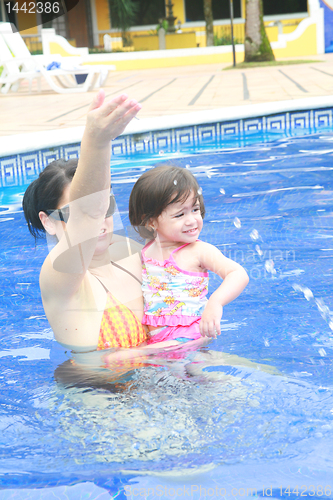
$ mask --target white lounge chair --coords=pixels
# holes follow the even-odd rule
[[[0,34],[0,66],[2,66],[2,72],[0,76],[0,87],[2,93],[7,93],[11,88],[15,91],[18,87],[22,79],[23,80],[29,80],[29,92],[31,92],[32,85],[32,81],[37,78],[38,84],[38,90],[41,91],[41,73],[36,71],[35,69],[21,71],[20,66],[20,60],[13,58],[12,54],[2,36]]]
[[[87,47],[80,47],[80,48],[72,46],[67,40],[67,39],[60,35],[57,35],[54,28],[42,28],[41,31],[42,44],[43,52],[44,56],[51,56],[57,53],[64,57],[68,57],[75,56],[75,57],[84,58],[89,55],[89,51]]]
[[[12,53],[10,61],[6,61],[7,72],[11,79],[16,79],[19,81],[32,75],[39,73],[44,77],[51,88],[58,93],[70,93],[85,92],[100,87],[107,77],[110,67],[106,66],[84,65],[84,66],[68,62],[64,64],[62,59],[60,59],[61,67],[53,70],[49,71],[40,63],[36,57],[32,56],[24,41],[19,33],[13,33],[10,23],[0,23],[0,34]],[[6,85],[0,90],[4,93],[8,91],[11,86]],[[18,68],[20,72],[20,76],[18,79]],[[2,51],[0,51],[0,56],[2,60]],[[14,67],[16,63],[16,70]]]

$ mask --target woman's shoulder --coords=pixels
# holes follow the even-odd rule
[[[73,298],[77,299],[80,290],[84,291],[88,282],[88,276],[87,272],[80,280],[77,280],[77,273],[71,272],[70,268],[67,272],[57,270],[56,266],[49,254],[46,258],[41,268],[39,279],[40,288],[43,300],[43,302],[66,303]]]
[[[40,287],[43,299],[47,297],[50,293],[52,291],[52,287],[53,275],[54,271],[51,259],[49,254],[45,259],[43,263],[40,271],[39,280]]]

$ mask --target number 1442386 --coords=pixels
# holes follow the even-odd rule
[[[50,14],[52,13],[57,15],[60,11],[60,2],[25,2],[19,6],[17,1],[16,3],[9,2],[5,4],[8,14],[12,12],[22,12],[30,14],[36,14],[34,13],[43,14],[41,13]]]

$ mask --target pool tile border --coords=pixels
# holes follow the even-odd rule
[[[333,126],[333,107],[328,108],[281,112],[265,116],[251,117],[208,123],[189,125],[162,130],[156,130],[120,136],[112,142],[112,152],[114,156],[132,154],[136,152],[157,153],[169,148],[180,148],[189,144],[202,145],[209,141],[221,142],[237,135],[245,135],[254,132],[271,132],[284,131],[291,134],[296,130],[306,130],[312,132],[316,132]],[[0,187],[12,187],[29,184],[52,161],[62,157],[66,159],[78,158],[80,150],[80,142],[71,144],[55,146],[33,152],[24,152],[0,158]]]

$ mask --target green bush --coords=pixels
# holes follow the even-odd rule
[[[167,33],[169,25],[169,24],[167,20],[165,19],[163,19],[161,23],[157,25],[156,30],[157,34],[160,28],[164,28]]]
[[[88,51],[89,49],[89,54],[93,54],[106,53],[110,53],[103,48],[97,47],[93,47],[95,48],[89,48]]]
[[[133,41],[129,32],[123,31],[122,33],[122,37],[123,47],[129,47],[133,46]]]
[[[96,47],[92,48],[89,48],[89,54],[97,54],[102,53],[109,54],[110,56],[111,52],[105,50],[104,48],[100,47]],[[120,48],[116,48],[118,49],[114,49],[113,48],[112,53],[124,52],[128,52],[127,51]]]
[[[223,35],[221,36],[214,34],[214,45],[216,46],[227,45],[231,45],[232,43],[231,35]],[[240,42],[239,40],[234,37],[234,44],[239,44]]]

